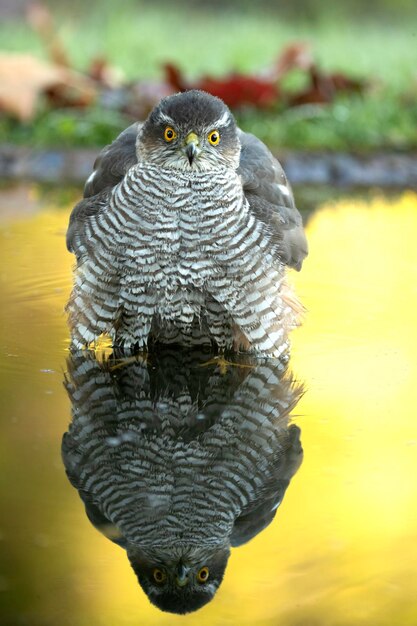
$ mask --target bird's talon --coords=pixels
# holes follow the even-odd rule
[[[247,364],[236,361],[230,361],[226,359],[223,355],[218,355],[207,361],[199,365],[201,367],[218,366],[221,375],[225,375],[228,371],[228,367],[253,368],[254,365]]]

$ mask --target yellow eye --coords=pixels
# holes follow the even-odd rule
[[[174,129],[170,127],[166,127],[164,133],[164,139],[168,142],[170,142],[174,140],[177,136],[177,135]]]
[[[209,141],[211,145],[218,145],[220,141],[220,133],[216,130],[212,131],[211,131],[208,136],[208,141]]]
[[[199,583],[204,583],[208,580],[209,576],[209,569],[206,567],[204,567],[200,569],[197,575],[197,579]]]
[[[166,574],[163,570],[156,568],[153,571],[153,577],[156,583],[158,584],[162,584],[166,579]]]

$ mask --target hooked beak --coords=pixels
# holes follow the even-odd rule
[[[176,574],[176,582],[179,587],[181,587],[185,586],[188,582],[188,573],[190,568],[189,568],[185,566],[180,562],[177,567]]]
[[[199,145],[199,138],[194,132],[190,132],[187,136],[185,140],[185,146],[186,144],[185,153],[189,161],[190,167],[193,162],[195,157],[199,154],[200,150]]]

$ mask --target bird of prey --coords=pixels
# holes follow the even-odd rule
[[[124,548],[140,584],[151,602],[164,611],[184,613],[198,609],[212,599],[222,581],[231,550],[252,539],[272,522],[289,484],[302,460],[299,428],[290,422],[289,415],[303,392],[278,360],[264,358],[258,362],[251,356],[236,356],[236,363],[223,373],[215,360],[209,366],[206,361],[207,354],[169,348],[147,360],[133,358],[125,365],[110,360],[101,365],[89,351],[78,351],[69,358],[66,385],[72,404],[72,422],[62,441],[62,453],[67,475],[83,500],[88,518],[107,537]]]
[[[286,265],[300,270],[307,248],[301,217],[295,206],[290,186],[279,163],[259,139],[239,129],[232,114],[221,100],[202,91],[189,91],[164,98],[154,109],[145,122],[133,124],[98,156],[93,173],[86,182],[83,199],[72,211],[67,236],[67,247],[77,257],[73,289],[67,308],[74,348],[86,346],[103,334],[110,335],[114,345],[127,349],[148,347],[151,342],[210,346],[218,350],[250,351],[279,357],[287,352],[289,330],[296,324],[301,308],[286,282]]]

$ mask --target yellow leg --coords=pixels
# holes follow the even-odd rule
[[[228,367],[251,368],[255,367],[254,365],[242,363],[237,362],[229,361],[222,355],[218,355],[207,361],[199,365],[201,367],[218,366],[221,375],[225,375],[227,373]]]
[[[113,346],[111,337],[107,334],[103,333],[97,337],[94,341],[90,342],[84,349],[89,350],[94,353],[94,356],[99,363],[104,363],[109,360],[113,352]]]
[[[131,356],[117,360],[119,361],[112,366],[108,369],[112,372],[127,366],[128,365],[135,362],[141,362],[145,364],[148,363],[149,357],[148,352],[139,352],[132,356]]]

